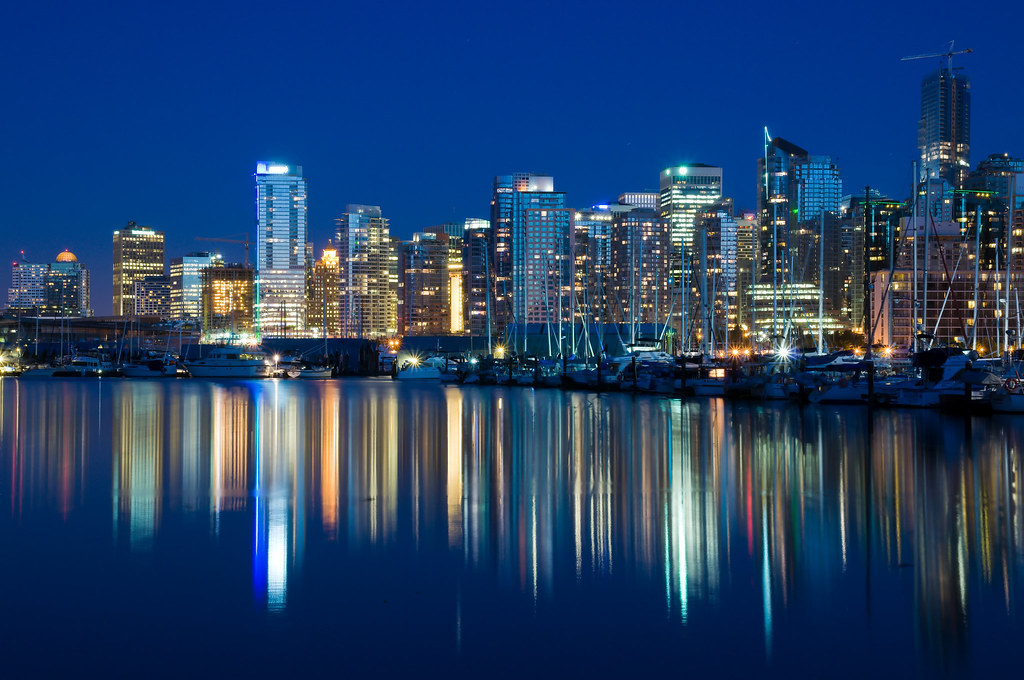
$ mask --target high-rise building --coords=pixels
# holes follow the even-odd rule
[[[392,240],[389,233],[388,220],[382,216],[380,206],[349,204],[341,218],[336,219],[336,242],[338,250],[341,294],[340,317],[341,334],[346,337],[379,338],[392,336],[397,333],[397,285],[392,281],[397,278],[397,256],[392,262]]]
[[[608,293],[615,286],[612,274],[613,245],[612,240],[612,221],[617,215],[628,212],[637,206],[623,203],[620,196],[620,204],[598,205],[589,209],[576,211],[574,217],[575,241],[575,292],[577,299],[578,323],[612,323],[619,315],[613,316],[611,312],[614,306]],[[623,197],[633,195],[623,193]]]
[[[486,337],[490,331],[489,314],[491,302],[492,279],[490,256],[491,246],[491,226],[488,220],[477,218],[467,218],[464,223],[463,260],[465,299],[465,327],[470,335],[476,337]]]
[[[205,268],[223,266],[223,258],[219,253],[201,252],[193,252],[183,256],[172,258],[169,265],[171,286],[170,310],[171,318],[178,320],[200,320],[202,312],[202,272]]]
[[[653,210],[658,210],[660,197],[659,192],[628,192],[621,194],[618,198],[618,203],[624,205]]]
[[[46,288],[46,307],[49,313],[62,316],[92,316],[89,270],[77,261],[77,257],[66,249],[57,255],[54,262],[50,264],[45,278]]]
[[[135,283],[149,277],[159,277],[165,275],[165,250],[164,233],[145,226],[140,226],[131,220],[126,227],[113,231],[113,313],[116,317],[131,314],[135,311]]]
[[[931,72],[922,79],[921,92],[921,116],[918,123],[918,141],[921,163],[921,171],[924,178],[943,178],[956,188],[962,187],[970,169],[970,80],[962,71],[946,66]]]
[[[305,311],[307,248],[307,181],[302,175],[302,166],[291,167],[282,164],[259,162],[255,171],[257,224],[256,293],[256,316],[259,333],[264,335],[304,334],[306,324]]]
[[[491,317],[497,321],[496,333],[507,335],[522,350],[526,345],[527,324],[552,324],[570,321],[572,312],[573,272],[573,246],[572,211],[566,207],[565,193],[554,191],[553,177],[522,173],[495,177],[492,204],[492,226],[494,230],[493,257],[495,272],[495,306]]]
[[[49,270],[49,265],[41,263],[33,263],[23,260],[19,262],[12,262],[11,277],[12,282],[8,292],[8,306],[13,309],[37,311],[46,304],[46,277]]]
[[[158,317],[162,319],[169,319],[171,315],[171,282],[169,277],[164,276],[147,277],[135,282],[133,294],[135,307],[133,312],[135,316],[143,316]]]
[[[738,267],[739,243],[739,228],[730,203],[714,206],[698,216],[694,247],[694,251],[700,277],[697,285],[700,307],[700,327],[702,346],[705,352],[716,353],[728,344],[741,318],[738,314],[739,294],[741,283]]]
[[[210,266],[201,271],[202,287],[202,320],[204,336],[223,334],[228,335],[240,335],[255,332],[254,313],[255,273],[251,266],[239,264],[226,264],[222,266]]]
[[[307,326],[316,335],[335,337],[341,334],[340,319],[341,291],[340,286],[340,263],[337,249],[329,242],[328,247],[323,250],[321,259],[315,262],[311,272],[308,297]]]
[[[638,341],[639,324],[666,324],[671,304],[671,288],[666,285],[670,272],[671,241],[668,226],[652,208],[638,208],[614,213],[611,223],[611,260],[609,288],[609,297],[613,297],[612,309],[621,314],[612,314],[615,321],[626,325],[630,332],[629,343]]]
[[[411,241],[402,242],[400,248],[398,294],[399,316],[399,333],[403,335],[438,335],[450,333],[451,327],[450,284],[448,267],[449,259],[448,235],[443,232],[416,233]]]
[[[722,200],[723,178],[722,168],[698,163],[667,167],[660,176],[659,214],[668,225],[673,248],[677,262],[673,264],[675,276],[678,276],[683,249],[692,250],[695,229],[696,215]]]
[[[768,314],[759,308],[758,327],[775,339],[790,333],[801,324],[818,314],[818,300],[821,296],[821,245],[824,226],[839,215],[842,183],[839,169],[831,156],[812,155],[804,149],[780,137],[770,138],[766,132],[765,156],[758,159],[758,201],[760,233],[757,245],[761,266],[757,278],[759,305],[769,294],[771,302]],[[809,287],[815,287],[820,291],[812,296]],[[784,291],[789,291],[789,298],[784,298]]]

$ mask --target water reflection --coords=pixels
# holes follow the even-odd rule
[[[167,517],[208,517],[210,536],[220,536],[227,517],[247,517],[251,531],[251,580],[255,601],[272,612],[289,609],[289,583],[302,575],[309,544],[341,545],[351,559],[407,545],[418,551],[440,545],[470,573],[491,574],[501,588],[518,592],[533,607],[558,600],[564,589],[609,582],[655,585],[663,595],[661,608],[676,626],[697,627],[727,620],[726,601],[756,611],[766,659],[773,657],[780,620],[797,611],[823,622],[838,606],[872,626],[874,608],[897,613],[926,657],[943,660],[962,657],[970,646],[969,624],[980,601],[989,626],[1012,620],[1024,546],[1018,484],[1022,429],[1014,418],[957,419],[933,413],[877,412],[871,422],[862,408],[815,409],[548,391],[444,388],[370,381],[321,383],[265,382],[2,381],[0,408],[2,487],[15,526],[32,513],[53,513],[66,520],[91,499],[110,492],[114,541],[140,553],[154,550]],[[461,590],[453,594],[461,618]]]

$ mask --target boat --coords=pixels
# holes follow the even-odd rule
[[[293,379],[328,379],[333,377],[333,368],[330,366],[321,366],[299,365],[289,367],[284,371],[286,376]]]
[[[445,366],[444,358],[434,357],[423,360],[414,357],[406,362],[393,374],[393,378],[397,380],[429,380],[440,381],[441,375],[441,368]]]
[[[1024,413],[1024,384],[1018,377],[1012,376],[1004,380],[1001,390],[993,393],[991,397],[991,407],[994,412],[1001,413]]]
[[[266,378],[275,376],[275,363],[269,355],[257,348],[226,346],[215,347],[206,357],[186,362],[186,366],[193,377],[202,378]]]
[[[86,355],[76,355],[67,365],[56,368],[52,373],[52,377],[111,377],[119,375],[113,364],[96,356]]]
[[[170,353],[166,353],[161,356],[150,356],[149,358],[123,365],[119,370],[124,377],[135,378],[149,378],[175,377],[188,374],[180,365],[179,358]]]

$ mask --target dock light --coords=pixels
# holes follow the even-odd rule
[[[495,349],[495,357],[500,359],[504,357],[505,347],[501,345],[497,345]]]
[[[273,359],[275,363],[279,362],[280,358],[280,356],[276,354],[273,357]]]
[[[416,357],[412,357],[411,360],[411,365],[416,367],[419,363],[419,359]]]
[[[478,360],[475,358],[471,358],[469,362],[469,363],[474,365],[478,363]]]

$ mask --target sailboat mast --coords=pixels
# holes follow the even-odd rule
[[[820,220],[819,237],[819,270],[818,274],[819,282],[818,328],[817,346],[819,354],[824,354],[823,331],[824,297],[824,220],[825,214],[824,207],[822,206]]]
[[[978,319],[979,311],[979,302],[978,295],[979,291],[980,275],[979,267],[980,265],[980,209],[976,208],[976,221],[975,236],[974,259],[974,302],[973,300],[974,311],[972,325],[972,349],[977,350]]]

